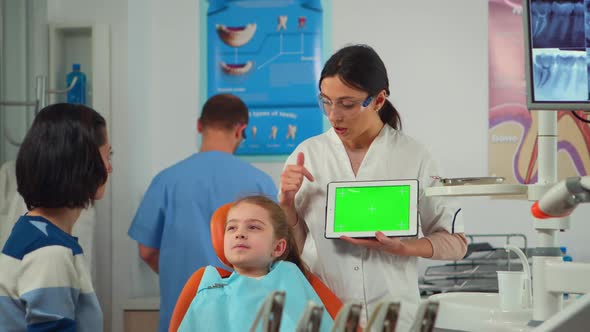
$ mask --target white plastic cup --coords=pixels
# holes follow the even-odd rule
[[[520,310],[524,308],[523,298],[524,294],[525,274],[523,271],[497,271],[500,305],[500,309],[504,311]]]

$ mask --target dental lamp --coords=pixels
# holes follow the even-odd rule
[[[559,182],[548,190],[541,198],[541,199],[533,204],[531,211],[534,217],[539,219],[556,218],[564,217],[572,213],[579,203],[590,202],[590,176],[582,177],[571,177]]]

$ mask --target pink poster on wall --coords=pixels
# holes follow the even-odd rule
[[[488,153],[489,174],[496,176],[504,176],[508,183],[530,184],[537,181],[536,161],[537,157],[537,127],[536,112],[530,112],[526,106],[525,66],[524,39],[522,16],[522,6],[514,0],[489,0],[488,5],[489,116]],[[590,126],[575,119],[569,111],[558,113],[558,130],[559,134],[558,151],[558,168],[560,178],[577,175],[586,175],[590,165]]]

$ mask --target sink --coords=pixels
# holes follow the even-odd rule
[[[454,331],[503,332],[531,331],[534,328],[527,326],[532,317],[532,309],[526,309],[510,311],[502,311],[499,306],[500,301],[497,293],[457,292],[452,292],[429,296],[429,300],[431,300],[439,302],[439,307],[438,314],[436,319],[435,328]]]

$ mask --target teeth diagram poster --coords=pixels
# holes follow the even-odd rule
[[[298,144],[307,138],[320,134],[323,130],[322,114],[319,109],[317,100],[319,75],[322,67],[322,28],[323,12],[320,0],[216,0],[209,0],[207,11],[207,97],[222,93],[230,93],[242,98],[249,108],[250,118],[245,140],[236,152],[240,155],[278,155],[291,153]]]
[[[489,171],[492,175],[505,177],[509,183],[531,184],[537,182],[537,131],[538,125],[537,112],[529,112],[526,106],[526,96],[524,60],[524,41],[522,15],[522,7],[519,0],[489,0],[488,40],[489,68],[489,112],[488,155]],[[558,115],[558,175],[560,179],[570,176],[586,176],[590,167],[590,126],[577,120],[570,111],[560,111]],[[569,17],[575,11],[590,7],[590,0],[556,1],[539,1],[533,8],[533,23],[537,29],[546,29],[564,32],[559,40],[566,41],[570,38],[580,39],[573,33],[565,33],[569,30],[565,17]],[[545,76],[543,86],[537,86],[539,94],[554,97],[551,93],[559,90],[561,97],[566,93],[580,94],[577,90],[560,88],[556,89],[555,85],[566,80],[571,85],[581,78],[574,75],[563,75],[567,70],[561,60],[568,61],[567,65],[576,66],[578,59],[561,56],[559,61],[552,61],[553,57],[544,54],[539,57],[540,61],[554,62],[555,67],[563,67]],[[584,112],[577,112],[581,117],[586,118]],[[586,73],[584,63],[582,72]]]

